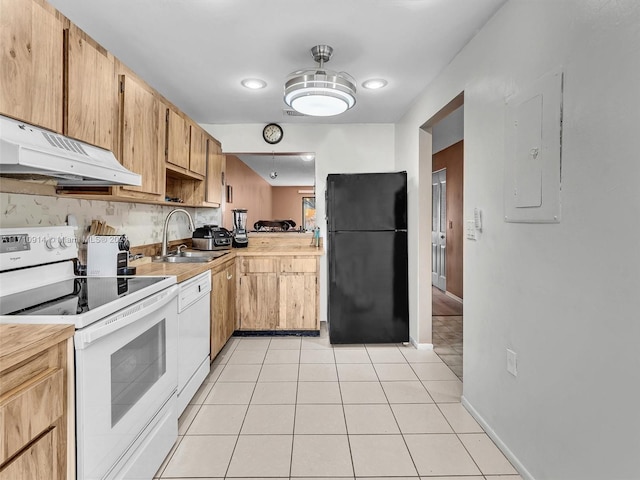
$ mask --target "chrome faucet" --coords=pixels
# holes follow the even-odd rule
[[[163,257],[167,255],[168,239],[167,240],[168,224],[170,219],[175,213],[180,212],[184,213],[187,217],[189,221],[189,226],[192,232],[195,230],[195,226],[193,220],[191,216],[187,210],[180,208],[178,208],[171,211],[167,216],[164,223],[162,238],[161,253]]]

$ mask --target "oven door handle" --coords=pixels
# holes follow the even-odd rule
[[[143,318],[160,309],[172,300],[177,297],[179,287],[175,285],[145,299],[98,322],[98,325],[91,325],[86,329],[76,332],[74,339],[76,351],[84,349],[92,343]]]

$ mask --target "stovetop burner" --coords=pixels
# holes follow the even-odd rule
[[[166,277],[76,277],[69,279],[32,289],[4,296],[0,305],[0,315],[78,315],[90,311],[162,281]]]

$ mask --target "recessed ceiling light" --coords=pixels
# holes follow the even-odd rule
[[[387,81],[383,79],[371,79],[367,80],[362,83],[362,87],[368,89],[378,89],[382,88],[387,85]]]
[[[249,78],[241,81],[241,84],[245,87],[249,89],[261,89],[266,87],[266,82],[260,79],[254,78]]]

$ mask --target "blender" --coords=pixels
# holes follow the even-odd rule
[[[247,221],[247,209],[233,209],[233,222],[234,226],[233,233],[233,247],[239,248],[248,247],[248,239],[246,227]]]

